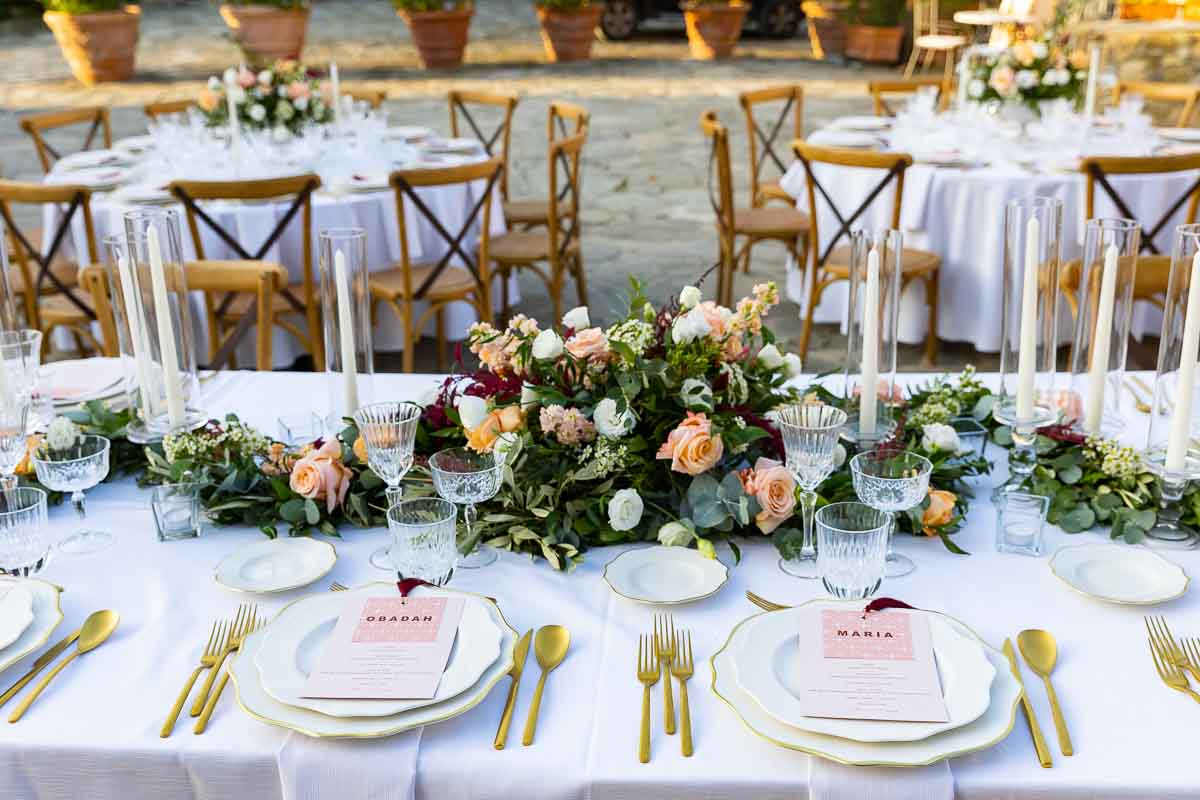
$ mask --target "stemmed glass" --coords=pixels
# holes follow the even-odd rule
[[[847,414],[842,410],[826,404],[797,404],[785,406],[775,410],[774,414],[783,438],[787,467],[803,490],[800,498],[803,515],[803,538],[800,554],[790,559],[780,559],[779,566],[782,571],[795,577],[810,579],[818,578],[814,532],[814,518],[817,488],[834,469],[835,453],[840,431],[847,421]]]
[[[370,404],[360,408],[353,414],[359,434],[363,437],[371,470],[387,485],[386,496],[389,510],[402,500],[401,482],[412,465],[415,436],[422,411],[421,407],[415,403],[390,401]],[[370,563],[380,569],[392,570],[396,568],[386,546],[371,554]]]
[[[39,482],[51,490],[65,492],[72,492],[71,501],[82,523],[86,518],[84,491],[97,485],[108,475],[110,442],[107,438],[95,435],[84,435],[70,450],[66,457],[52,457],[34,452],[32,459]],[[103,550],[112,544],[114,538],[108,532],[82,528],[58,544],[58,548],[64,552],[74,554],[85,554]]]
[[[0,397],[0,488],[7,494],[16,489],[18,482],[16,469],[26,455],[28,418],[32,402],[30,392],[24,388],[12,387]],[[4,364],[0,363],[0,369],[4,369]]]
[[[464,519],[466,534],[461,550],[463,557],[459,562],[458,567],[469,569],[485,567],[498,559],[494,548],[476,543],[473,537],[473,528],[476,518],[475,504],[489,500],[495,496],[502,482],[504,459],[493,451],[479,453],[467,448],[458,447],[439,451],[432,456],[429,463],[434,485],[439,495],[444,499],[464,506]]]
[[[43,426],[49,423],[49,419],[38,419],[36,415],[37,408],[33,403],[33,398],[37,396],[37,392],[41,363],[41,349],[43,335],[39,330],[24,329],[12,331],[0,331],[0,368],[5,369],[4,382],[7,391],[25,395],[31,399],[30,416],[27,420],[27,432],[32,433],[39,429],[38,422]]]
[[[853,483],[857,496],[862,503],[879,510],[892,513],[891,531],[888,538],[887,566],[886,577],[901,577],[915,570],[915,563],[905,555],[894,552],[892,547],[896,526],[896,513],[913,508],[923,502],[928,492],[932,463],[927,459],[913,452],[879,448],[853,456],[850,464]]]

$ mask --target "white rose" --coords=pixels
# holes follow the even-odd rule
[[[523,383],[521,393],[520,406],[526,411],[540,404],[539,396],[535,387],[528,383]]]
[[[951,426],[946,424],[934,423],[923,426],[922,448],[931,453],[940,451],[950,453],[957,453],[960,449],[960,442],[958,432]]]
[[[207,87],[210,91],[217,92],[221,91],[223,87],[221,80],[215,76],[208,78]]]
[[[74,446],[80,437],[80,432],[76,424],[66,417],[59,416],[53,419],[47,429],[47,444],[51,451],[59,451],[68,449]]]
[[[474,430],[485,420],[488,415],[487,401],[483,398],[469,395],[460,395],[455,402],[455,406],[458,411],[463,428],[467,430]]]
[[[563,316],[562,321],[563,327],[581,331],[590,327],[589,309],[585,306],[581,306],[572,309]]]
[[[672,327],[672,337],[674,342],[678,344],[686,344],[708,335],[711,331],[711,327],[699,308],[695,308],[685,314],[681,315],[674,320]]]
[[[543,360],[556,359],[562,354],[564,347],[562,338],[552,330],[542,330],[535,338],[532,345],[532,354],[535,359]]]
[[[1036,73],[1031,70],[1019,70],[1015,77],[1015,83],[1021,89],[1029,89],[1037,86],[1039,81]]]
[[[618,405],[615,399],[605,398],[598,403],[593,413],[593,422],[598,433],[604,436],[614,438],[620,438],[631,432],[636,424],[636,418],[627,405],[623,412],[618,413]]]
[[[702,299],[702,293],[700,289],[693,285],[688,285],[682,290],[679,296],[680,309],[685,311],[699,304]]]
[[[669,547],[686,547],[694,537],[694,532],[680,521],[665,523],[659,530],[657,537],[660,544]]]
[[[847,452],[845,447],[841,443],[835,444],[834,455],[834,469],[840,469],[845,464],[847,457]]]
[[[229,67],[223,73],[222,78],[224,83],[228,84],[236,82],[239,73],[235,67]]]
[[[258,73],[257,79],[259,83],[265,86],[269,86],[271,83],[273,78],[273,74],[271,70],[264,70]]]
[[[299,111],[304,111],[308,106],[309,101],[307,97],[297,97],[293,102],[293,106]]]
[[[621,489],[613,496],[608,505],[608,515],[610,527],[618,531],[626,531],[635,528],[640,521],[644,510],[644,504],[642,499],[635,489]]]
[[[761,348],[757,356],[757,360],[769,369],[774,369],[783,365],[783,358],[776,346],[773,344],[767,344]]]
[[[787,353],[783,358],[785,373],[788,378],[795,378],[801,375],[802,371],[802,361],[799,355],[794,353]]]
[[[986,83],[982,80],[977,78],[970,81],[968,85],[968,96],[972,98],[978,98],[982,97],[986,89]]]
[[[254,104],[249,111],[250,118],[260,122],[265,119],[267,112],[264,106],[260,104]]]

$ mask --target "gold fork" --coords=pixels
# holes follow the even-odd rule
[[[767,611],[777,611],[791,608],[791,606],[783,605],[770,601],[750,591],[746,591],[746,596],[749,601],[755,605]]]
[[[692,731],[690,717],[690,709],[686,682],[693,676],[694,664],[690,631],[681,630],[677,642],[674,659],[670,666],[671,673],[679,680],[680,714],[681,743],[682,755],[690,758],[693,754]]]
[[[200,734],[204,732],[216,705],[229,679],[229,671],[227,667],[211,694],[193,730],[194,734]],[[253,614],[247,618],[244,625],[233,637],[227,649],[228,653],[239,650],[245,638],[259,629],[263,626],[264,620],[259,618],[255,607]]]
[[[1200,639],[1184,637],[1181,637],[1182,650],[1186,661],[1181,666],[1185,667],[1195,675],[1200,676]]]
[[[654,645],[661,669],[666,674],[667,678],[664,683],[664,722],[665,732],[669,735],[673,735],[676,731],[675,713],[670,675],[671,666],[675,655],[676,642],[672,614],[655,615],[654,622]]]
[[[217,655],[226,648],[229,632],[229,628],[226,622],[214,623],[208,641],[200,658],[200,664],[194,669],[177,698],[160,732],[160,738],[170,737],[178,717],[199,675],[203,670],[211,668],[217,663]]]
[[[228,654],[232,651],[234,638],[242,631],[249,620],[257,612],[257,605],[242,604],[239,608],[230,629],[228,637],[205,681],[202,685],[200,692],[190,710],[190,716],[197,717],[202,712],[209,696],[216,676]]]
[[[1148,631],[1153,639],[1157,641],[1160,652],[1172,663],[1191,672],[1196,679],[1200,680],[1200,668],[1193,667],[1186,655],[1178,645],[1164,617],[1158,616],[1149,616],[1144,619]]]
[[[658,681],[660,677],[660,666],[652,638],[646,635],[640,635],[639,640],[637,671],[637,678],[643,685],[642,713],[639,746],[639,763],[648,763],[650,759],[650,703],[651,689]]]
[[[1157,671],[1161,679],[1168,687],[1187,694],[1200,703],[1200,694],[1192,690],[1184,673],[1165,653],[1161,652],[1157,643],[1152,637],[1150,641],[1151,654]]]
[[[338,592],[347,591],[348,587],[336,581],[331,583],[330,588],[331,591]]]

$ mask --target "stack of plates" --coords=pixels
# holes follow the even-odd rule
[[[0,577],[0,627],[0,664],[1,672],[44,644],[63,618],[59,600],[59,588],[49,583],[37,580]]]
[[[121,358],[96,358],[67,360],[49,363],[43,367],[41,379],[43,392],[47,392],[56,406],[69,406],[97,399],[110,399],[122,393],[124,372]]]
[[[131,173],[129,168],[121,166],[100,166],[98,167],[85,167],[69,170],[57,171],[47,176],[45,182],[51,185],[81,185],[96,191],[104,191],[112,189],[128,180]]]
[[[892,125],[894,120],[888,117],[876,116],[847,116],[836,119],[829,127],[835,129],[851,131],[880,131],[889,129]]]
[[[819,146],[836,147],[860,149],[878,149],[884,146],[882,139],[872,134],[859,131],[830,129],[825,129],[813,133],[808,139],[808,143]]]
[[[482,151],[482,145],[478,140],[467,138],[432,138],[421,142],[421,148],[425,153],[444,154],[472,155]]]
[[[289,605],[264,629],[246,638],[230,669],[242,709],[259,720],[317,738],[379,738],[458,716],[481,702],[495,684],[511,670],[517,633],[504,619],[496,605],[480,595],[421,586],[414,593],[419,596],[452,596],[465,598],[466,603],[447,667],[435,697],[427,700],[341,700],[305,698],[300,695],[327,639],[332,633],[346,600],[355,596],[396,596],[394,583],[374,583],[346,592],[328,592],[306,597]]]
[[[805,679],[799,668],[798,626],[804,618],[811,620],[809,608],[861,609],[862,604],[817,600],[792,609],[759,614],[739,623],[724,646],[712,658],[714,692],[732,708],[752,732],[780,746],[850,765],[920,766],[991,746],[1006,737],[1012,728],[1021,691],[1004,656],[955,619],[932,612],[920,612],[929,616],[935,654],[950,721],[941,723],[892,722],[804,717],[797,701]]]

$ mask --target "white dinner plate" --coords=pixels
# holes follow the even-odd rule
[[[378,738],[449,719],[467,711],[481,702],[498,682],[511,671],[517,634],[505,620],[495,604],[477,595],[452,590],[418,587],[416,595],[437,591],[477,598],[485,602],[491,620],[502,632],[500,655],[468,690],[447,700],[388,717],[335,717],[279,703],[263,689],[255,663],[256,656],[269,628],[247,637],[229,669],[237,691],[238,704],[250,715],[263,722],[292,730],[308,736],[322,738]],[[350,591],[374,593],[395,592],[395,585],[390,583],[374,583]]]
[[[747,625],[741,648],[733,653],[737,684],[774,718],[799,729],[864,742],[916,741],[971,723],[985,713],[990,701],[990,689],[996,673],[981,643],[958,632],[940,615],[928,614],[933,647],[949,718],[947,722],[899,722],[821,718],[805,715],[798,699],[804,680],[799,663],[798,629],[803,620],[819,622],[810,610],[791,609],[757,617]]]
[[[0,671],[4,670],[22,658],[43,645],[63,618],[59,599],[60,591],[58,587],[47,582],[31,579],[15,579],[0,577],[0,584],[18,585],[27,588],[33,596],[33,620],[12,643],[0,650]]]
[[[858,131],[826,129],[813,133],[808,139],[809,143],[817,146],[838,147],[860,149],[877,149],[883,147],[883,142],[876,136],[872,134]]]
[[[337,717],[386,717],[446,700],[468,690],[500,656],[501,628],[490,618],[487,601],[468,595],[450,657],[434,698],[412,700],[316,699],[301,696],[308,679],[351,594],[326,592],[306,598],[289,606],[271,622],[255,660],[263,689],[274,699],[285,704]],[[383,588],[373,594],[386,596],[395,594],[395,584],[380,584]]]
[[[421,149],[429,153],[450,154],[472,154],[477,152],[483,147],[478,140],[467,138],[431,138],[421,143]]]
[[[118,166],[102,166],[75,169],[70,171],[57,171],[47,176],[45,182],[52,185],[80,185],[97,190],[112,188],[127,180],[129,173],[128,169]]]
[[[356,174],[352,175],[347,187],[349,191],[358,192],[371,192],[384,191],[388,190],[390,186],[389,179],[390,176],[386,173],[378,174]]]
[[[385,130],[383,138],[387,140],[396,140],[413,143],[419,142],[435,136],[435,131],[429,128],[421,126],[395,126]]]
[[[1161,128],[1156,131],[1161,137],[1177,141],[1188,142],[1200,142],[1200,128]]]
[[[148,134],[123,138],[114,143],[114,150],[133,156],[138,156],[151,149],[154,145],[154,137]]]
[[[0,651],[18,639],[34,620],[34,597],[32,591],[26,586],[14,582],[14,584],[0,583]]]
[[[337,556],[332,544],[307,537],[281,537],[258,541],[233,552],[221,560],[215,569],[215,579],[223,586],[238,591],[258,593],[280,592],[308,585],[326,575],[334,566]]]
[[[642,603],[662,605],[686,603],[707,597],[718,591],[728,579],[728,568],[718,560],[705,557],[693,548],[656,546],[629,550],[620,554],[605,566],[603,577],[613,591],[622,597]]]
[[[163,205],[177,202],[176,198],[171,194],[166,185],[160,182],[126,185],[119,188],[114,192],[115,200],[132,205]]]
[[[837,118],[830,127],[835,129],[853,131],[877,131],[889,129],[893,125],[893,120],[886,117],[861,115],[863,116],[849,116]]]
[[[998,674],[992,684],[988,710],[977,720],[967,725],[914,742],[867,743],[809,732],[785,724],[765,712],[758,703],[736,684],[732,654],[744,643],[742,636],[752,617],[736,626],[727,643],[711,658],[714,693],[731,708],[753,733],[777,745],[849,765],[912,767],[930,764],[995,745],[1010,733],[1014,724],[1021,690],[1005,657],[982,641],[968,628],[952,618],[942,615],[958,632],[971,636],[985,646],[987,656]],[[839,608],[861,608],[861,603],[837,603],[833,601],[810,601],[816,603],[828,603]]]
[[[114,149],[96,149],[71,153],[57,160],[54,165],[54,171],[59,172],[68,172],[103,167],[127,166],[130,162],[129,156]]]
[[[49,363],[42,368],[41,377],[42,387],[56,405],[81,403],[89,400],[110,397],[120,392],[124,374],[123,364],[121,358],[97,357],[85,359],[71,359]]]
[[[1109,543],[1093,543],[1063,547],[1056,551],[1050,562],[1050,567],[1054,574],[1074,589],[1090,597],[1118,604],[1151,605],[1165,602],[1182,596],[1188,588],[1189,578],[1181,567],[1158,554],[1145,548]]]

